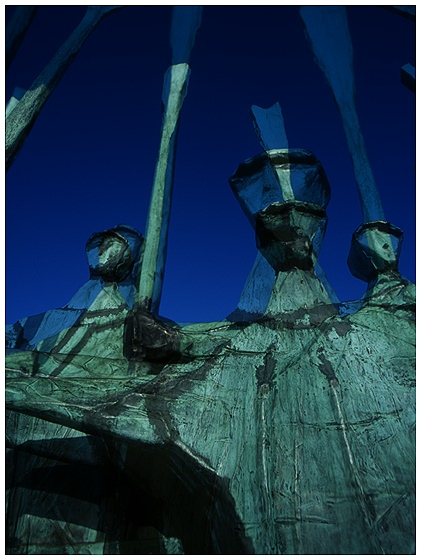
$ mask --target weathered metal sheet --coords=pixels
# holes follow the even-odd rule
[[[410,286],[403,280],[393,283],[395,294],[406,290],[406,303],[397,309],[385,279],[376,297],[354,314],[341,319],[314,273],[294,269],[278,274],[267,313],[253,324],[194,326],[178,330],[188,360],[165,364],[158,374],[139,376],[140,361],[131,369],[116,359],[117,370],[112,377],[103,378],[103,368],[82,351],[87,366],[76,379],[64,369],[54,378],[41,366],[35,377],[17,376],[26,358],[34,361],[37,351],[12,355],[7,362],[14,374],[7,382],[8,405],[13,409],[91,434],[106,444],[115,466],[129,485],[148,489],[160,504],[165,518],[163,534],[176,540],[185,552],[288,554],[401,554],[414,552],[414,431],[415,413],[414,362],[415,329],[412,319]],[[100,550],[107,537],[97,532],[90,550]],[[57,430],[57,441],[63,446],[62,428],[51,423],[50,437]],[[201,545],[190,535],[196,531],[205,539]],[[83,533],[75,550],[79,550],[88,533]],[[103,504],[95,515],[105,516]],[[216,495],[211,499],[207,493],[213,488]],[[71,523],[63,530],[72,531]]]

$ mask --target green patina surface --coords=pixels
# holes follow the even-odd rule
[[[257,260],[235,315],[253,321],[198,324],[179,327],[129,303],[121,283],[131,284],[133,299],[157,310],[163,273],[177,124],[188,75],[188,59],[174,60],[163,92],[168,96],[143,266],[141,252],[142,236],[123,225],[91,237],[87,245],[91,279],[66,307],[14,325],[6,332],[10,350],[6,362],[7,441],[6,550],[9,554],[406,554],[415,553],[415,287],[397,273],[401,234],[385,221],[362,138],[353,101],[352,50],[343,7],[303,8],[302,13],[316,57],[330,84],[342,115],[366,222],[353,241],[350,271],[370,283],[369,289],[359,306],[333,305],[325,287],[313,273],[326,224],[325,209],[331,192],[324,171],[310,151],[289,150],[279,106],[267,111],[254,107],[254,117],[266,153],[246,161],[230,180],[234,192],[256,231],[258,248],[273,269]],[[7,118],[7,161],[10,165],[48,97],[101,17],[118,7],[89,7],[87,15]],[[191,49],[200,18],[197,6],[183,48]],[[333,45],[317,17],[321,16],[329,31],[339,33]],[[183,31],[178,17],[173,34]],[[276,270],[270,297],[265,295]],[[140,290],[134,289],[141,269]]]
[[[97,495],[78,501],[70,491],[58,489],[45,515],[29,504],[46,499],[40,491],[27,492],[18,483],[9,496],[10,518],[15,518],[15,553],[56,552],[65,543],[53,526],[61,526],[76,553],[123,553],[128,550],[197,553],[324,554],[402,554],[414,552],[415,416],[415,331],[413,319],[413,286],[398,277],[380,278],[376,292],[356,314],[340,318],[314,274],[295,269],[278,274],[266,314],[254,323],[232,324],[227,322],[186,326],[180,332],[185,360],[170,364],[126,361],[123,350],[122,316],[107,323],[106,315],[97,314],[92,322],[108,328],[96,330],[99,341],[91,337],[70,361],[34,350],[8,356],[7,402],[10,409],[9,437],[18,447],[13,460],[26,472],[87,467],[97,474]],[[121,508],[131,511],[126,489],[139,498],[140,521],[117,515]],[[63,517],[63,506],[84,511],[85,522]],[[77,348],[85,329],[83,319],[72,338]],[[113,478],[111,488],[122,487],[126,490],[104,492],[106,476]],[[44,458],[32,454],[26,464],[17,457],[33,449]],[[71,328],[61,334],[56,343],[61,350]],[[98,356],[98,347],[109,348],[107,357]]]

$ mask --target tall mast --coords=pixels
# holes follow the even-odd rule
[[[152,192],[146,229],[146,237],[145,246],[137,296],[137,303],[154,313],[158,313],[161,296],[166,256],[168,232],[171,204],[177,133],[182,105],[186,95],[190,71],[189,63],[191,50],[194,44],[196,33],[200,25],[202,8],[198,6],[174,6],[173,11],[171,29],[172,64],[166,72],[164,77],[163,98],[164,112],[161,139]]]

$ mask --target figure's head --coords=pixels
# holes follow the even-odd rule
[[[119,225],[114,228],[100,232],[94,233],[88,240],[86,244],[86,249],[91,278],[100,278],[107,282],[121,282],[131,273],[135,263],[139,258],[140,251],[143,241],[143,236],[132,227],[124,225]]]
[[[364,223],[355,231],[352,238],[350,252],[348,258],[348,265],[351,272],[355,277],[369,283],[375,280],[379,274],[394,271],[398,272],[398,264],[400,255],[403,236],[402,230],[386,221],[379,220],[377,221]]]
[[[229,180],[232,189],[242,208],[256,232],[257,247],[276,271],[285,271],[294,267],[309,270],[314,266],[323,238],[327,223],[326,207],[330,198],[330,186],[321,163],[311,151],[300,149],[272,149],[243,162]]]

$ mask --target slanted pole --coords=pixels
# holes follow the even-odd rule
[[[104,16],[121,6],[88,6],[86,13],[81,22],[32,84],[23,97],[10,112],[6,119],[6,170],[9,168],[18,153],[34,124],[44,105],[92,32]]]
[[[5,55],[6,72],[8,71],[9,67],[13,60],[32,22],[38,7],[39,6],[16,6],[15,10],[6,28]]]
[[[358,188],[364,222],[369,222],[385,219],[383,209],[366,150],[356,109],[352,43],[349,31],[345,6],[305,6],[300,9],[300,14],[306,29],[316,61],[325,76],[333,94],[342,119],[354,170],[355,177]]]

